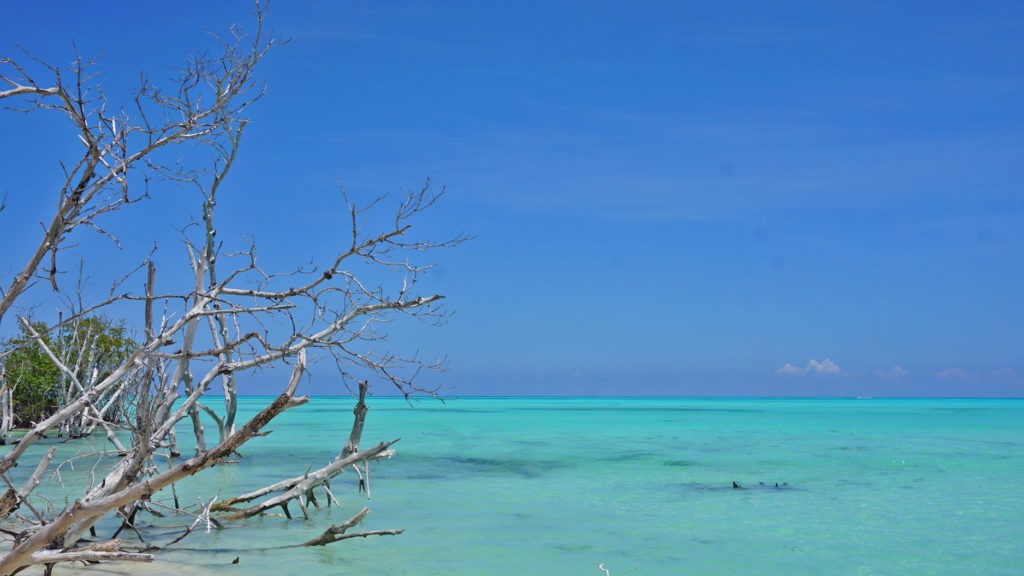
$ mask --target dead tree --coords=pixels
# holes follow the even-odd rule
[[[330,480],[347,468],[353,468],[360,477],[359,490],[369,494],[369,462],[393,456],[390,447],[399,440],[383,442],[372,448],[360,452],[359,446],[368,409],[365,401],[369,383],[363,380],[359,385],[359,396],[353,412],[354,416],[349,438],[340,454],[331,462],[320,469],[278,482],[236,497],[229,498],[213,506],[211,510],[226,513],[226,517],[236,519],[246,518],[265,513],[279,506],[287,517],[292,518],[289,505],[293,501],[299,501],[303,515],[308,517],[306,510],[309,504],[319,507],[315,495],[315,488],[323,488],[328,505],[336,500],[330,488]],[[244,508],[238,506],[274,493],[279,493],[256,505]],[[365,475],[358,467],[362,464]]]
[[[14,426],[13,401],[13,391],[6,378],[6,367],[0,362],[0,445],[6,445],[8,437]]]
[[[251,74],[274,43],[263,31],[265,8],[257,3],[255,32],[246,36],[237,29],[219,44],[220,56],[198,55],[188,61],[177,84],[167,91],[144,81],[134,100],[132,112],[112,113],[89,74],[90,61],[78,58],[67,71],[27,58],[48,77],[38,82],[27,66],[9,58],[0,58],[0,99],[25,112],[59,111],[71,121],[84,148],[81,157],[65,171],[65,184],[57,193],[57,207],[38,244],[2,293],[0,321],[16,302],[28,302],[38,281],[62,291],[57,281],[59,257],[70,236],[85,227],[105,233],[98,220],[157,193],[156,183],[194,190],[199,208],[196,224],[182,228],[184,275],[172,264],[176,256],[155,251],[133,271],[113,281],[109,296],[101,301],[77,303],[62,323],[103,310],[117,302],[135,303],[142,309],[140,342],[106,373],[85,378],[36,331],[31,338],[57,365],[70,386],[58,411],[34,424],[0,456],[0,476],[10,488],[0,502],[4,509],[31,508],[33,482],[17,488],[10,478],[11,468],[22,464],[28,449],[61,424],[78,421],[84,431],[103,427],[120,455],[80,497],[50,514],[21,515],[9,552],[0,553],[0,575],[15,573],[27,566],[82,560],[150,561],[153,556],[131,549],[113,536],[101,543],[82,543],[102,518],[117,513],[127,522],[149,509],[164,488],[233,456],[277,415],[307,400],[296,393],[310,354],[331,357],[346,381],[366,375],[389,383],[406,395],[421,391],[412,379],[420,370],[440,365],[381,351],[379,325],[400,315],[438,322],[444,318],[440,294],[420,293],[418,281],[428,266],[413,263],[422,252],[461,244],[465,236],[431,242],[414,238],[412,226],[445,193],[426,184],[394,201],[380,197],[360,206],[346,197],[348,227],[333,258],[313,266],[283,272],[267,271],[259,263],[255,244],[229,245],[215,227],[217,199],[234,162],[246,127],[245,109],[263,94]],[[347,467],[360,471],[368,485],[369,461],[388,455],[392,441],[359,450],[367,389],[361,386],[352,433],[336,459],[318,471],[279,483],[258,495],[233,498],[222,508],[206,505],[205,514],[218,510],[234,522],[298,500],[304,513],[317,488],[333,500],[328,481]],[[237,394],[248,373],[270,365],[287,365],[293,370],[280,395],[247,422],[237,422]],[[156,151],[189,141],[209,150],[209,163],[196,166],[161,163]],[[118,434],[104,406],[111,397],[130,402],[132,418]],[[190,421],[196,451],[190,458],[177,460],[176,428]],[[158,264],[172,266],[167,287],[180,277],[188,280],[173,288],[157,288]],[[367,230],[368,214],[392,209],[385,227]],[[142,293],[128,291],[125,279],[145,269]],[[224,407],[207,406],[208,393],[218,385],[224,392]],[[207,438],[202,414],[214,415],[218,430],[217,438]],[[269,499],[243,509],[236,506],[265,496]],[[137,192],[134,186],[136,172],[147,185]]]
[[[369,531],[354,533],[346,533],[349,529],[361,523],[364,518],[370,513],[370,509],[364,507],[361,511],[341,524],[333,525],[316,538],[303,543],[302,546],[321,546],[347,539],[381,535],[398,535],[402,533],[402,530],[383,530]]]
[[[9,86],[0,92],[0,99],[10,108],[25,112],[55,111],[65,116],[75,129],[84,150],[72,164],[63,165],[64,183],[57,193],[57,208],[21,270],[9,281],[0,298],[0,322],[23,293],[38,281],[46,282],[57,292],[58,255],[65,246],[70,235],[81,227],[107,234],[100,226],[99,217],[120,210],[147,197],[147,185],[141,191],[130,185],[132,171],[140,169],[160,150],[190,142],[200,142],[212,137],[217,131],[244,123],[243,110],[263,93],[251,78],[251,73],[273,44],[261,31],[265,10],[257,7],[257,33],[250,37],[239,36],[223,43],[224,54],[217,59],[196,55],[183,69],[175,93],[167,93],[144,80],[132,103],[133,113],[108,109],[108,101],[92,74],[93,61],[77,56],[69,68],[63,69],[42,63],[29,54],[24,57],[47,75],[47,80],[37,81],[35,72],[11,57],[0,57],[0,84]]]

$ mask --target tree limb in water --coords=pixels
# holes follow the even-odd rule
[[[316,538],[303,543],[299,546],[322,546],[346,539],[361,537],[391,535],[397,535],[401,534],[405,531],[401,529],[395,530],[377,530],[346,534],[347,530],[359,524],[370,512],[369,508],[364,507],[361,511],[341,524],[333,525]]]

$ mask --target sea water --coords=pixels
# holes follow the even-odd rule
[[[358,492],[358,477],[347,471],[331,484],[340,504],[302,516],[293,504],[294,518],[268,516],[207,531],[204,522],[183,541],[159,553],[157,563],[148,566],[106,565],[99,573],[371,575],[592,575],[647,575],[1024,575],[1024,400],[576,398],[465,398],[408,402],[395,398],[371,398],[362,447],[399,437],[396,457],[370,466],[370,499]],[[272,433],[245,446],[241,463],[220,465],[177,489],[182,504],[228,497],[326,464],[344,445],[351,423],[352,398],[317,398],[272,422]],[[372,511],[359,530],[405,529],[402,535],[348,540],[320,548],[283,548],[312,538],[367,505]],[[166,542],[192,520],[142,519],[142,534],[156,545]],[[251,415],[268,399],[245,398],[241,410]]]

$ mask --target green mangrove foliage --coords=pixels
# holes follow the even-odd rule
[[[13,426],[28,426],[49,416],[108,375],[127,357],[138,344],[128,335],[124,322],[116,322],[100,315],[78,319],[52,328],[38,321],[20,325],[20,334],[3,341],[0,349],[2,382],[13,417]],[[123,398],[106,396],[94,403],[97,412],[103,412],[108,421],[123,422],[127,415],[127,406]],[[75,436],[92,429],[86,420],[67,423],[59,433]]]

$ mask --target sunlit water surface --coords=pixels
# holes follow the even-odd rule
[[[371,501],[356,493],[356,477],[349,472],[335,479],[333,489],[343,506],[312,512],[309,519],[271,516],[209,532],[201,530],[161,553],[153,566],[103,566],[97,573],[206,574],[514,575],[601,575],[600,563],[613,575],[1024,575],[1024,400],[885,400],[503,398],[407,402],[391,398],[371,398],[363,446],[401,436],[396,457],[371,467]],[[321,398],[283,415],[269,434],[243,449],[244,463],[218,466],[209,475],[178,488],[182,503],[228,496],[324,465],[342,448],[351,422],[351,398]],[[349,540],[321,548],[279,548],[304,541],[365,506],[373,510],[361,529],[405,528],[404,535]],[[143,532],[157,545],[174,536],[162,519]],[[266,399],[246,398],[242,409],[251,414]]]

